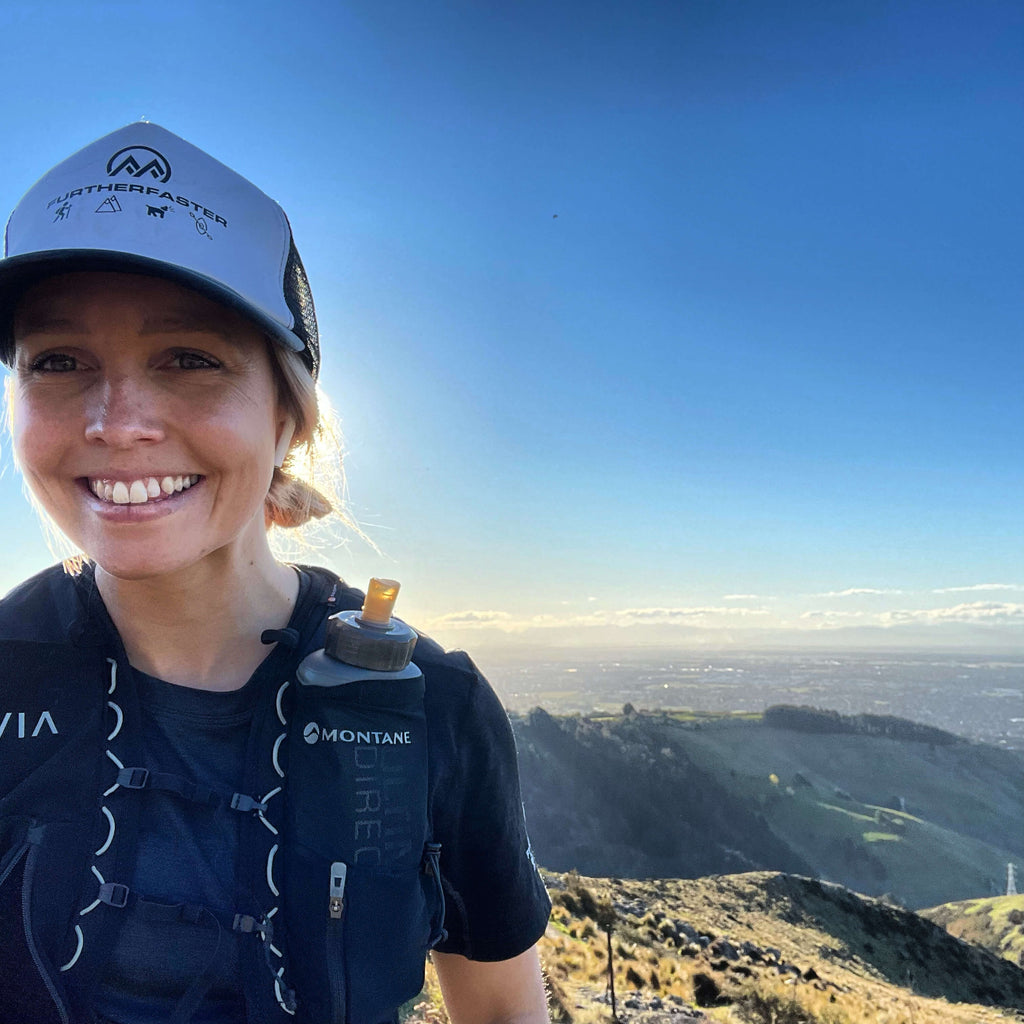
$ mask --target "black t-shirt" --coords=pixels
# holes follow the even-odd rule
[[[94,1001],[101,1018],[122,1024],[168,1019],[191,980],[212,966],[217,973],[193,1020],[197,1024],[245,1024],[246,1017],[238,955],[239,933],[225,930],[209,915],[197,921],[162,922],[146,915],[135,905],[129,906],[114,951]],[[131,884],[132,891],[160,903],[201,905],[228,916],[234,912],[234,885],[240,817],[218,808],[184,800],[171,793],[153,789],[141,793],[138,858]],[[226,693],[189,689],[137,673],[143,720],[143,742],[149,765],[215,789],[234,793],[241,788],[244,755],[252,716],[254,690],[250,687]]]
[[[246,1024],[246,1006],[239,964],[239,935],[215,923],[215,914],[229,921],[236,910],[236,870],[240,817],[235,813],[185,800],[172,793],[148,789],[139,795],[143,800],[138,857],[131,885],[134,892],[162,904],[200,905],[214,912],[194,922],[166,921],[129,906],[115,949],[93,1001],[97,1014],[113,1024],[131,1024],[168,1019],[192,980],[207,970],[214,978],[193,1019],[198,1024]],[[547,916],[547,899],[531,857],[520,800],[514,746],[507,716],[489,686],[478,678],[458,708],[441,710],[436,704],[452,695],[428,692],[432,769],[430,798],[435,835],[443,843],[442,872],[448,897],[447,938],[435,948],[481,960],[505,960],[533,944]],[[136,672],[148,768],[177,775],[222,793],[240,791],[249,728],[261,694],[269,692],[266,661],[241,690],[224,693],[182,687]],[[311,615],[324,614],[314,579],[303,572],[291,627],[299,630]]]

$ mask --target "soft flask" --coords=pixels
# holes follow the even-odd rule
[[[413,996],[421,986],[424,953],[442,934],[443,905],[438,845],[430,841],[427,801],[428,772],[424,677],[411,659],[418,634],[390,613],[399,587],[394,581],[373,579],[361,611],[343,611],[328,618],[324,648],[307,656],[298,667],[293,726],[289,734],[291,787],[287,822],[299,871],[323,879],[301,915],[313,933],[323,935],[332,1005],[305,1005],[311,1020],[359,1022],[382,999]],[[368,959],[389,966],[377,975],[357,966]],[[293,966],[299,976],[317,968],[313,963]],[[319,985],[299,985],[299,995],[317,993]]]

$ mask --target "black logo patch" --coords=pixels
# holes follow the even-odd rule
[[[102,202],[95,212],[98,213],[117,213],[122,212],[122,208],[117,198],[112,195]]]
[[[123,171],[135,178],[142,178],[148,175],[158,182],[165,183],[171,179],[171,167],[169,161],[156,150],[143,146],[131,146],[118,151],[107,161],[106,170],[109,176],[116,177]]]

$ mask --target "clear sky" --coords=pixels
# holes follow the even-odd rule
[[[0,6],[4,59],[0,201],[5,214],[43,171],[91,140],[142,116],[178,133],[255,181],[287,209],[319,306],[326,386],[344,420],[352,510],[384,555],[355,540],[318,556],[359,585],[372,573],[402,580],[399,613],[454,643],[743,643],[787,639],[1024,646],[1024,359],[1022,353],[1024,242],[1024,7],[1016,0],[777,0],[601,0],[280,2],[147,4],[54,2]],[[8,528],[0,591],[51,560],[23,500],[5,440],[0,512]]]

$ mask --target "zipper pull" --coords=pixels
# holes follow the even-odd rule
[[[335,920],[341,919],[344,906],[344,894],[347,872],[347,865],[342,862],[335,862],[331,864],[330,879],[329,918]]]

